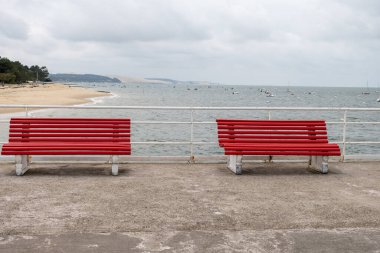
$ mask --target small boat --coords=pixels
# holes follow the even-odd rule
[[[375,101],[380,102],[380,97]]]
[[[370,93],[368,85],[368,80],[367,82],[367,90],[362,92],[363,95],[369,95]]]
[[[237,91],[233,91],[232,94],[239,94],[239,92]]]
[[[276,96],[270,93],[266,96],[269,97],[274,97]]]

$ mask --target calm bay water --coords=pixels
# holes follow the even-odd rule
[[[150,106],[172,106],[237,107],[241,106],[250,107],[357,107],[365,108],[369,107],[380,108],[380,102],[375,101],[380,97],[379,89],[369,89],[370,95],[361,94],[368,89],[354,88],[295,87],[271,87],[212,85],[181,85],[145,84],[132,84],[80,83],[81,86],[112,92],[115,97],[102,99],[97,105]],[[33,112],[33,116],[76,117],[128,117],[136,121],[190,121],[190,111],[177,111],[149,110],[145,111],[133,110],[77,110],[67,109]],[[133,141],[139,142],[144,141],[189,141],[190,135],[190,126],[182,124],[172,125],[132,125],[132,131]],[[210,121],[214,122],[216,118],[248,118],[267,119],[268,113],[259,111],[194,111],[194,121]],[[190,147],[185,145],[151,145],[135,144],[133,148],[133,155],[190,155]],[[328,121],[343,121],[343,112],[271,112],[272,119],[324,119]],[[347,127],[347,141],[380,141],[380,125],[355,125]],[[194,125],[194,141],[213,142],[217,141],[215,125]],[[370,145],[347,145],[347,154],[380,154],[380,144]],[[380,121],[380,112],[349,112],[347,121]],[[215,145],[195,145],[194,150],[195,155],[222,154],[222,150]],[[342,125],[329,125],[329,135],[330,141],[342,141]],[[270,97],[263,90],[267,90],[274,96]]]

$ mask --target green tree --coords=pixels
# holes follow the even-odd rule
[[[41,69],[38,65],[34,65],[30,67],[30,71],[32,72],[33,80],[40,81],[47,81],[49,74],[48,70],[46,66],[42,66]]]
[[[10,73],[0,73],[0,83],[11,83],[15,82],[16,76],[14,74]]]
[[[47,77],[50,75],[46,66],[39,67],[38,65],[34,65],[29,68],[27,65],[23,65],[18,61],[12,61],[6,58],[0,57],[0,82],[11,83],[23,83],[29,81],[52,81]]]

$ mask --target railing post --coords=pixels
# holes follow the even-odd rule
[[[269,109],[268,114],[268,120],[271,120],[271,111]]]
[[[347,110],[344,111],[343,124],[343,134],[342,138],[343,146],[341,154],[341,159],[339,159],[343,162],[345,157],[346,149],[346,134],[347,118]]]
[[[192,162],[193,163],[195,159],[194,156],[194,151],[193,147],[194,135],[194,110],[191,110],[191,121],[190,138],[190,162]]]
[[[25,116],[28,117],[29,117],[28,106],[25,106]]]

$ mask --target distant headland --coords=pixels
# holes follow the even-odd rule
[[[113,78],[105,76],[92,74],[68,74],[59,73],[55,74],[50,74],[49,77],[53,82],[98,82],[121,83],[121,81],[117,78]]]

